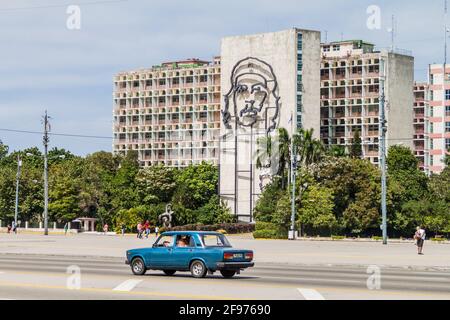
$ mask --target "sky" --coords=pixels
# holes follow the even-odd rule
[[[50,147],[64,148],[82,156],[101,150],[112,151],[112,98],[113,76],[120,71],[149,67],[162,62],[190,58],[210,59],[220,53],[220,39],[225,36],[278,31],[294,27],[322,31],[322,41],[326,34],[329,42],[344,39],[362,39],[384,49],[392,44],[389,30],[393,14],[396,24],[395,47],[410,50],[415,58],[415,74],[418,81],[426,80],[428,63],[444,63],[444,0],[369,0],[229,0],[225,1],[207,0],[0,0],[0,140],[10,147],[10,151],[37,146],[42,150],[42,137],[38,134],[27,134],[3,130],[42,131],[41,119],[46,109],[51,117],[52,132],[75,135],[99,136],[94,138],[51,136]],[[369,29],[366,22],[370,17],[367,8],[374,5],[380,8],[380,29]],[[66,11],[72,4],[80,7],[80,29],[69,29],[72,15]]]

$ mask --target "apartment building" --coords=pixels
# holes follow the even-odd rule
[[[327,43],[321,44],[322,58],[320,76],[321,77],[320,94],[321,101],[320,108],[320,135],[323,142],[329,146],[335,145],[342,146],[348,149],[352,143],[355,132],[359,131],[362,141],[363,157],[375,164],[379,164],[380,110],[380,80],[383,75],[380,69],[380,63],[383,59],[385,66],[385,77],[386,117],[388,122],[387,145],[403,144],[413,149],[412,139],[413,135],[413,111],[411,107],[414,102],[413,90],[414,78],[413,70],[414,66],[414,57],[389,51],[375,51],[374,45],[360,40]]]
[[[446,64],[445,73],[443,64],[433,64],[429,66],[428,76],[429,80],[429,106],[426,115],[426,125],[425,148],[427,149],[426,158],[427,172],[430,174],[439,174],[445,167],[444,161],[445,155],[449,153],[450,147],[450,66]]]
[[[428,151],[425,147],[425,139],[426,113],[428,110],[428,83],[414,83],[414,104],[413,108],[414,112],[414,119],[413,123],[414,131],[413,141],[414,145],[414,152],[419,162],[420,169],[427,172],[428,168],[426,165],[426,154]]]
[[[218,165],[218,143],[220,131],[220,98],[221,94],[220,81],[221,66],[219,57],[215,57],[213,62],[191,59],[183,61],[167,62],[152,68],[118,73],[114,78],[113,108],[113,151],[117,153],[126,153],[129,149],[138,151],[141,166],[148,166],[161,164],[171,167],[183,167],[205,161]]]

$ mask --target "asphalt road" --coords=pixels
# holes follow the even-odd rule
[[[404,269],[380,269],[380,289],[377,288],[373,273],[368,273],[366,268],[339,266],[341,267],[277,265],[256,264],[255,268],[245,271],[232,279],[224,279],[218,274],[202,279],[192,279],[188,273],[178,273],[173,277],[166,276],[157,271],[148,271],[146,275],[141,277],[132,275],[129,267],[124,264],[124,259],[114,258],[70,257],[64,256],[0,254],[0,299],[41,299],[50,300],[73,299],[193,299],[207,300],[212,299],[250,300],[257,299],[280,300],[305,300],[324,299],[328,300],[393,299],[409,300],[440,299],[450,300],[450,271],[416,271]],[[373,290],[368,289],[367,281],[371,275],[369,282]]]

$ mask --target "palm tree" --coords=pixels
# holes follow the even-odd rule
[[[295,152],[298,157],[298,165],[302,166],[309,167],[313,164],[319,162],[323,157],[325,152],[325,148],[321,141],[313,137],[314,129],[309,130],[299,129],[297,133],[293,137],[294,141],[294,145],[297,152]]]
[[[267,161],[267,159],[272,159],[276,151],[277,171],[277,175],[281,177],[282,187],[283,189],[286,188],[287,183],[286,182],[288,175],[288,170],[290,166],[290,156],[291,158],[290,142],[291,142],[288,131],[284,128],[279,128],[277,131],[276,141],[271,136],[263,137],[258,139],[258,146],[256,152],[256,167],[260,169],[267,166],[268,162],[272,166],[276,164],[271,161]],[[277,148],[277,151],[272,149]]]

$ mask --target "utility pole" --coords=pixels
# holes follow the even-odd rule
[[[296,153],[294,141],[293,118],[293,114],[291,114],[291,133],[292,131],[291,140],[291,160],[290,173],[292,185],[291,208],[291,226],[289,234],[289,240],[295,240],[295,197],[296,191],[295,193],[296,175],[296,163],[295,165],[296,159]]]
[[[15,205],[15,216],[14,220],[16,228],[17,228],[18,220],[18,213],[19,195],[19,186],[21,170],[22,165],[22,161],[20,158],[20,154],[18,154],[17,159],[17,165],[16,184]]]
[[[385,109],[385,62],[383,58],[380,61],[380,94],[381,92],[380,101],[380,135],[381,133],[380,142],[380,161],[382,174],[381,185],[382,191],[381,200],[382,222],[382,226],[383,244],[387,246],[387,213],[386,196],[387,192],[386,171],[386,133],[387,131]]]
[[[49,138],[48,134],[50,129],[49,118],[47,112],[48,111],[45,111],[44,122],[43,120],[44,126],[44,135],[43,139],[44,149],[44,235],[48,236],[48,148]]]

